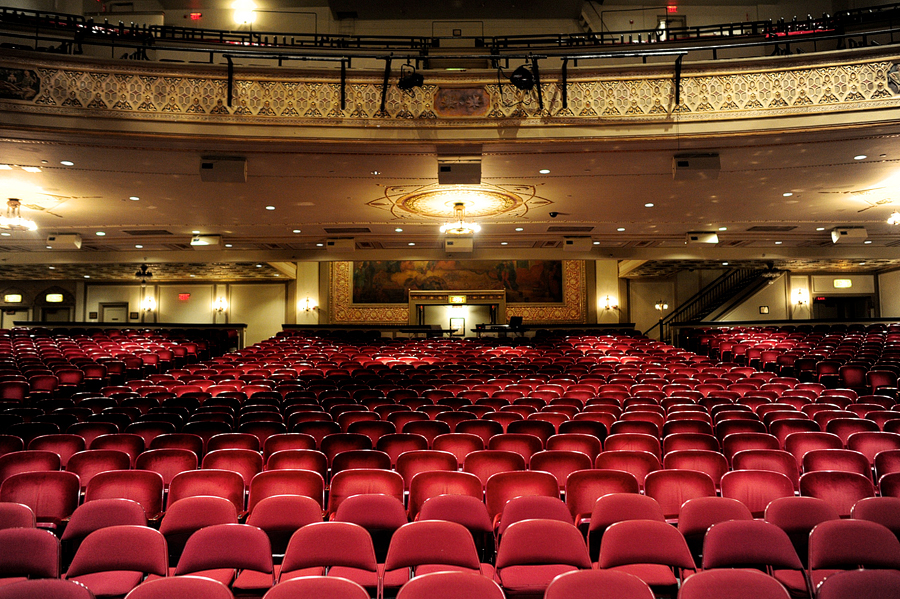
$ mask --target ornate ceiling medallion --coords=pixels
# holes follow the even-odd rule
[[[457,216],[457,204],[464,204],[466,218],[483,218],[504,215],[524,217],[531,208],[553,204],[550,200],[537,196],[535,187],[522,185],[506,186],[498,186],[490,184],[472,185],[443,185],[433,184],[419,187],[405,186],[386,187],[384,197],[368,202],[369,206],[390,211],[395,218],[425,217],[445,221],[453,219]]]

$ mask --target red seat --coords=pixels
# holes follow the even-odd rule
[[[85,502],[97,499],[112,498],[130,499],[140,504],[149,520],[159,519],[163,511],[164,482],[161,474],[147,470],[115,470],[102,472],[93,476],[87,485],[84,498]]]
[[[734,470],[723,475],[721,483],[721,496],[739,500],[744,503],[755,517],[762,517],[768,504],[773,500],[780,497],[794,497],[794,486],[789,478],[783,474],[767,470]]]
[[[835,471],[815,471],[806,473],[800,477],[800,491],[801,495],[821,498],[832,505],[841,517],[849,517],[853,505],[862,498],[875,496],[875,488],[870,478],[853,472]]]
[[[84,539],[66,573],[65,578],[84,584],[97,596],[123,596],[139,585],[146,574],[164,577],[168,575],[168,557],[165,539],[160,532],[149,527],[125,525],[102,528],[91,533]]]
[[[510,526],[505,532],[499,546],[496,563],[496,576],[508,598],[517,597],[532,599],[542,599],[546,589],[556,576],[568,572],[591,569],[590,559],[582,537],[577,528],[567,523],[551,520],[532,519],[518,522]]]

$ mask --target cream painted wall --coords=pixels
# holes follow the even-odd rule
[[[213,311],[212,307],[214,284],[164,284],[158,286],[157,311],[157,322],[184,323],[194,323],[213,324]],[[178,299],[179,294],[190,293],[190,298],[184,300]]]
[[[614,323],[621,322],[620,316],[626,308],[626,297],[621,297],[619,291],[618,260],[596,260],[595,265],[595,286],[597,323]],[[609,297],[610,309],[606,309],[607,297]]]
[[[786,300],[786,287],[788,277],[782,276],[764,287],[741,304],[723,316],[719,321],[726,321],[785,320],[789,318],[789,312]],[[761,306],[768,306],[769,314],[761,314],[759,310]]]
[[[676,307],[674,301],[674,283],[670,280],[635,280],[630,282],[629,289],[629,303],[631,320],[635,323],[635,328],[641,332],[647,331],[658,322],[660,314],[654,306],[660,299],[669,304],[669,309],[665,311],[663,315],[667,315]],[[658,327],[650,332],[650,337],[658,338],[659,334]]]
[[[884,273],[878,276],[878,286],[881,317],[886,318],[900,317],[900,271],[895,271]]]
[[[327,269],[328,262],[298,262],[297,267],[296,290],[296,305],[287,307],[294,310],[296,315],[296,323],[305,325],[318,324],[320,320],[320,310],[314,308],[324,305],[320,299],[319,280],[319,270],[321,265]],[[310,310],[306,311],[308,297]]]
[[[252,345],[275,335],[282,330],[285,317],[286,286],[283,282],[279,284],[232,284],[228,286],[229,294],[229,305],[228,322],[243,323],[247,325],[244,337],[245,346]]]
[[[101,303],[127,303],[129,312],[141,312],[142,289],[139,285],[96,285],[85,287],[85,302],[84,306],[85,322],[95,322],[99,319],[86,318],[90,312],[97,312],[99,317]],[[155,295],[155,286],[149,284],[145,290],[148,295]],[[139,324],[141,318],[128,320]]]

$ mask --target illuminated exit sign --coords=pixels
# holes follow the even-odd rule
[[[179,293],[177,297],[178,297],[178,300],[182,301],[186,301],[190,299],[191,294],[189,293]]]

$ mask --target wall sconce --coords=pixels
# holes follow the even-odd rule
[[[807,291],[801,288],[796,290],[795,298],[796,298],[795,302],[798,307],[808,303],[808,298]]]
[[[145,312],[150,312],[154,311],[156,307],[156,303],[155,299],[151,296],[146,296],[143,300],[141,304],[142,310]]]
[[[309,312],[318,310],[318,306],[315,304],[311,303],[310,297],[308,296],[305,300],[305,302],[303,310],[305,312]]]
[[[606,294],[605,303],[603,309],[608,311],[611,310],[618,310],[618,305],[616,299],[611,299],[610,295]]]
[[[668,304],[662,300],[660,300],[655,304],[654,308],[661,313],[669,308]]]
[[[225,298],[220,296],[215,300],[213,304],[213,308],[216,312],[221,313],[225,312],[227,310],[228,304]]]

